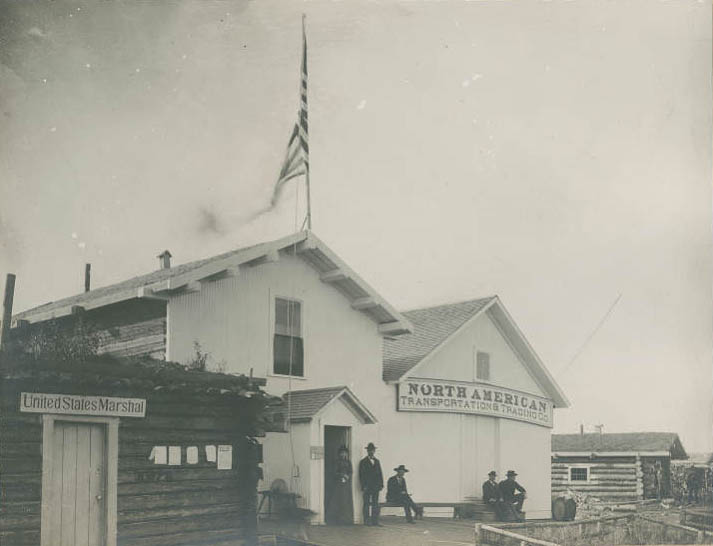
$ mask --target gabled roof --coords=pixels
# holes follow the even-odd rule
[[[349,408],[363,423],[368,424],[376,423],[376,419],[373,415],[359,400],[349,388],[345,386],[332,387],[294,391],[290,391],[283,395],[285,402],[284,408],[289,408],[290,422],[301,422],[310,421],[332,403],[341,399]]]
[[[13,318],[13,325],[19,320],[37,322],[71,314],[77,307],[88,310],[136,298],[169,299],[171,295],[181,291],[200,289],[201,283],[209,282],[225,276],[238,275],[241,267],[279,260],[280,253],[296,253],[317,271],[324,282],[330,284],[347,297],[354,309],[364,313],[377,323],[381,334],[398,335],[411,330],[409,322],[352,270],[311,232],[303,231],[280,239],[238,249],[208,258],[159,270],[121,282],[53,302],[16,314]]]
[[[465,327],[485,312],[492,319],[506,338],[534,380],[553,401],[555,407],[566,407],[570,405],[566,397],[506,310],[496,295],[478,299],[403,312],[404,316],[413,324],[413,331],[396,339],[385,338],[384,343],[383,368],[383,380],[388,381],[400,381],[411,375],[426,361]]]
[[[589,453],[610,453],[621,452],[634,453],[657,452],[670,452],[672,458],[681,459],[688,458],[677,434],[669,432],[637,432],[633,433],[615,433],[553,434],[551,438],[552,451],[564,453],[578,452]]]
[[[476,315],[496,298],[488,297],[463,302],[407,311],[402,313],[414,326],[413,332],[393,340],[385,340],[384,345],[383,368],[383,378],[387,381],[397,380],[410,370],[463,325],[467,321]]]

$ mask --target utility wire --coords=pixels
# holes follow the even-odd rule
[[[591,340],[609,317],[623,295],[620,293],[599,322],[565,367],[560,373],[560,375],[564,375],[570,368],[586,347]]]

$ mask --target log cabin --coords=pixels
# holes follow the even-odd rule
[[[670,497],[672,493],[671,484],[671,460],[687,459],[687,455],[677,434],[662,432],[641,432],[637,433],[600,433],[552,434],[552,495],[558,496],[571,491],[590,496],[605,501],[632,501]]]
[[[517,470],[528,491],[526,510],[528,519],[550,518],[550,438],[555,408],[568,407],[566,397],[497,296],[399,312],[314,234],[308,231],[173,267],[168,253],[161,253],[158,271],[19,313],[13,319],[13,330],[30,333],[48,320],[65,321],[63,329],[86,331],[99,354],[146,355],[184,363],[203,357],[207,368],[252,376],[265,381],[265,392],[285,400],[289,434],[268,431],[260,441],[264,455],[263,489],[280,480],[299,499],[300,507],[315,512],[313,523],[328,523],[326,508],[334,479],[330,470],[340,446],[346,446],[355,469],[368,442],[375,442],[385,471],[404,463],[411,469],[409,484],[417,500],[453,508],[478,496],[489,471]],[[353,521],[360,524],[362,499],[355,475],[353,486]]]
[[[266,407],[276,401],[259,388],[262,381],[245,377],[190,370],[179,364],[147,359],[90,358],[86,360],[42,360],[4,351],[0,363],[0,542],[5,546],[27,545],[60,546],[195,544],[198,540],[211,539],[217,544],[253,544],[256,533],[255,507],[260,470],[261,449],[257,438],[264,436]]]

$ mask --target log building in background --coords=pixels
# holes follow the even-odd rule
[[[672,493],[671,484],[671,460],[687,459],[687,455],[676,433],[643,432],[639,433],[622,433],[552,434],[552,496],[564,495],[568,490],[589,495],[605,501],[630,501],[671,497]]]
[[[5,354],[0,362],[0,542],[3,546],[108,544],[132,545],[195,544],[201,539],[248,540],[256,533],[256,490],[261,471],[261,449],[255,438],[264,435],[263,415],[267,406],[275,401],[258,388],[264,380],[199,371],[189,371],[179,364],[150,360],[132,360],[101,357],[83,362],[43,361]],[[113,405],[118,397],[139,400],[132,405]],[[91,396],[100,397],[104,405],[90,407]],[[57,393],[64,397],[56,408]]]

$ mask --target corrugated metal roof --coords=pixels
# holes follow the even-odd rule
[[[597,433],[575,434],[553,434],[551,438],[552,452],[635,452],[658,451],[673,451],[674,455],[682,453],[684,458],[686,456],[677,434],[669,432],[638,432],[634,433],[609,433],[601,434]]]
[[[474,316],[495,299],[495,296],[426,308],[412,310],[401,313],[414,325],[413,333],[400,336],[396,339],[385,339],[384,344],[383,367],[383,377],[385,381],[397,380],[410,370],[464,324],[468,320]]]

